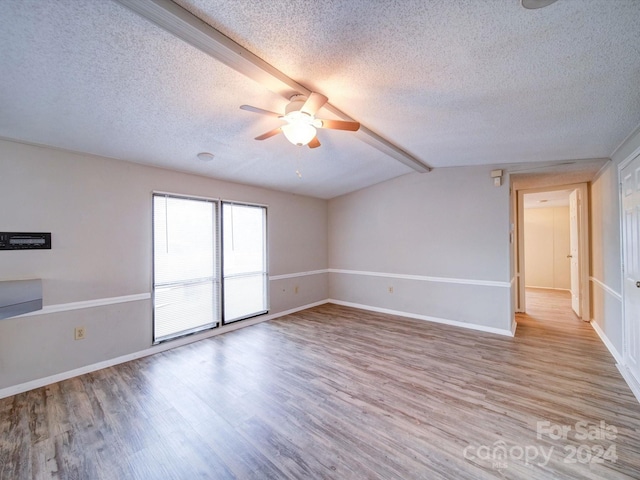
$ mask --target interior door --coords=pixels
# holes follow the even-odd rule
[[[625,324],[625,363],[629,371],[640,381],[640,155],[621,171],[623,224],[623,293]]]
[[[571,291],[571,305],[574,312],[581,318],[580,283],[579,232],[580,232],[579,216],[580,206],[580,193],[578,189],[571,191],[570,198],[569,212],[570,220],[570,251],[569,255],[570,259]]]

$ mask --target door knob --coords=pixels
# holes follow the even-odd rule
[[[566,259],[567,258],[572,258],[572,255],[567,255]]]
[[[637,281],[636,283],[636,287],[639,288],[640,288],[640,281]]]

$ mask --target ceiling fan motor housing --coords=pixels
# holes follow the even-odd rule
[[[293,95],[290,99],[290,101],[285,108],[285,115],[295,111],[300,111],[307,100],[307,96],[299,94]]]

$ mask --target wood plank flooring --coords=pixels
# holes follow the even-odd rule
[[[579,321],[569,309],[569,298],[565,293],[528,291],[528,315],[520,315],[515,339],[332,305],[326,305],[0,400],[0,479],[271,479],[482,479],[503,478],[534,479],[567,478],[607,479],[640,478],[640,406],[618,373],[614,361],[589,324]],[[554,438],[546,431],[537,436],[538,421],[551,428],[571,427],[566,438]],[[594,438],[600,427],[616,427],[615,438]],[[592,438],[580,439],[577,421],[591,428]]]

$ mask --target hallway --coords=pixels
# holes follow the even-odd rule
[[[526,287],[526,314],[518,314],[517,319],[519,327],[521,319],[527,321],[542,322],[566,327],[569,329],[585,326],[592,330],[588,322],[584,322],[575,315],[571,308],[571,293],[568,291]]]

